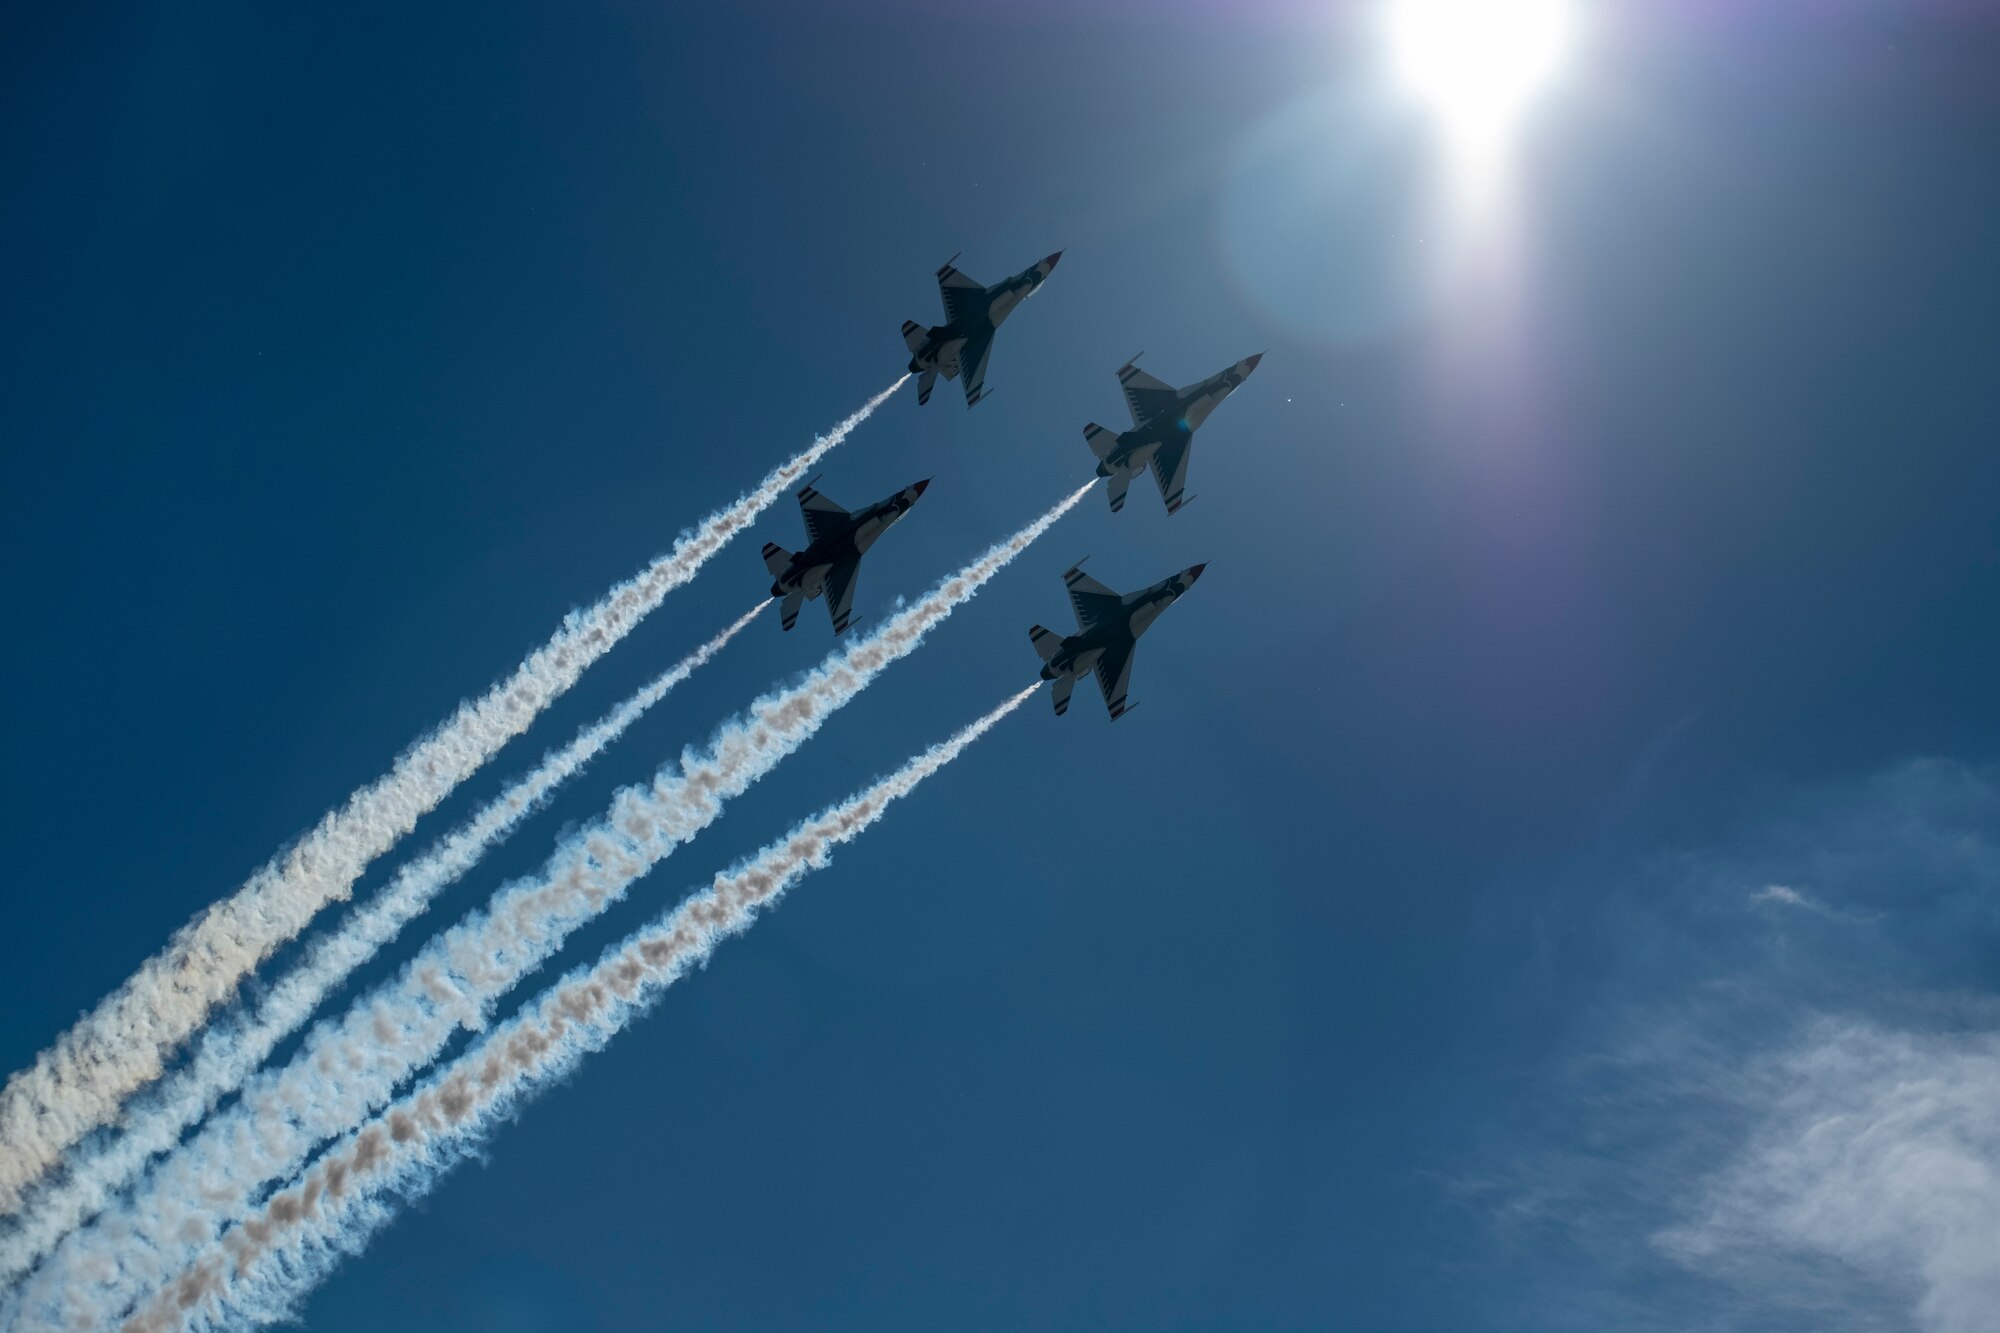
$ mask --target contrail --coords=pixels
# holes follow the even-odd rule
[[[297,1184],[277,1194],[184,1271],[123,1325],[124,1333],[232,1327],[284,1319],[293,1304],[328,1274],[343,1255],[357,1253],[402,1200],[419,1198],[540,1089],[565,1076],[651,1006],[666,987],[707,960],[720,942],[749,928],[756,915],[811,870],[826,866],[835,847],[851,840],[1035,693],[1038,682],[864,791],[812,818],[607,952],[597,965],[575,970],[510,1020],[326,1154]]]
[[[458,1026],[480,1027],[501,995],[551,955],[570,932],[617,900],[633,882],[719,816],[723,807],[811,737],[830,714],[849,701],[1079,502],[1095,483],[1094,479],[890,618],[873,635],[833,655],[790,687],[768,693],[719,730],[704,752],[690,750],[646,787],[626,788],[615,797],[606,817],[564,843],[539,875],[508,885],[490,904],[430,942],[396,979],[356,1004],[338,1022],[319,1025],[285,1070],[263,1072],[247,1084],[238,1104],[212,1119],[190,1143],[155,1166],[126,1206],[109,1210],[93,1225],[67,1236],[16,1298],[23,1310],[71,1312],[82,1326],[107,1323],[185,1266],[195,1249],[249,1209],[263,1183],[290,1177],[318,1143],[353,1129],[390,1100],[398,1084],[437,1056]]]
[[[556,634],[509,675],[402,754],[388,774],[356,792],[301,840],[252,876],[242,887],[183,926],[167,945],[0,1091],[0,1214],[17,1210],[23,1190],[85,1133],[110,1119],[126,1095],[159,1076],[169,1056],[274,948],[293,937],[328,902],[345,897],[365,867],[411,829],[417,820],[535,717],[645,616],[895,392],[905,375],[729,506],[682,534],[672,550],[588,609],[570,614]]]
[[[430,851],[402,867],[388,886],[335,933],[314,943],[304,960],[249,1011],[204,1030],[191,1060],[129,1106],[116,1133],[73,1152],[62,1174],[31,1195],[18,1224],[0,1239],[0,1283],[17,1278],[66,1233],[103,1207],[152,1157],[176,1147],[183,1132],[256,1071],[280,1041],[306,1021],[337,986],[535,810],[557,786],[575,774],[682,681],[707,662],[772,603],[764,600],[543,761]]]

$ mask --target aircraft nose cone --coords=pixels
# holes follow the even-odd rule
[[[1206,562],[1189,568],[1187,572],[1188,579],[1190,584],[1198,581],[1206,567]]]
[[[932,479],[925,479],[913,484],[911,488],[915,495],[919,497],[923,495],[930,483]]]
[[[1062,256],[1063,252],[1058,251],[1051,254],[1044,259],[1043,263],[1049,271],[1053,271]]]
[[[1261,360],[1264,353],[1260,352],[1245,359],[1244,366],[1244,371],[1247,374],[1255,370]]]

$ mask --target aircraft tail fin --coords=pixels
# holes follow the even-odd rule
[[[781,576],[789,566],[793,558],[792,552],[774,543],[765,543],[762,554],[768,570],[774,577]]]
[[[1101,461],[1109,457],[1117,443],[1118,433],[1093,422],[1084,427],[1084,438],[1095,456]]]
[[[1043,661],[1048,663],[1060,650],[1063,637],[1036,623],[1030,630],[1031,643]]]

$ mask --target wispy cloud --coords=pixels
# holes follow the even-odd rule
[[[1580,951],[1598,954],[1582,982],[1553,996],[1584,1019],[1554,1052],[1544,1087],[1496,1122],[1478,1160],[1454,1180],[1459,1201],[1479,1216],[1511,1266],[1525,1327],[1761,1330],[1837,1328],[1966,1333],[2000,1324],[2000,1003],[1988,961],[2000,942],[2000,781],[1993,773],[1943,760],[1902,764],[1864,780],[1791,794],[1718,846],[1666,858],[1599,892],[1596,920],[1573,929],[1572,955],[1546,969],[1558,976]]]
[[[1886,914],[1882,911],[1836,906],[1807,891],[1786,884],[1770,883],[1751,893],[1748,900],[1751,906],[1775,913],[1799,913],[1833,922],[1855,925],[1864,925],[1882,920]]]
[[[1759,904],[1772,904],[1809,910],[1824,910],[1821,904],[1807,895],[1789,886],[1775,883],[1765,886],[1751,895],[1751,902]]]
[[[1887,1293],[1908,1294],[1921,1327],[1941,1333],[1989,1333],[2000,1319],[2000,1066],[2000,1032],[1924,1033],[1891,1029],[1862,1020],[1826,1020],[1778,1059],[1740,1070],[1732,1088],[1751,1127],[1742,1147],[1699,1183],[1681,1221],[1655,1235],[1661,1250],[1690,1267],[1751,1287],[1790,1289],[1802,1262],[1833,1260]]]

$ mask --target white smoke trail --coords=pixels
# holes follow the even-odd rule
[[[346,1255],[357,1253],[400,1202],[423,1195],[540,1089],[563,1077],[651,1006],[667,986],[706,961],[720,942],[749,928],[757,914],[813,869],[825,867],[835,847],[851,840],[1035,693],[1039,681],[869,788],[810,819],[612,949],[593,967],[576,969],[510,1020],[326,1154],[298,1183],[272,1197],[123,1325],[124,1333],[233,1327],[279,1320]]]
[[[354,793],[301,840],[178,931],[169,944],[0,1090],[0,1213],[17,1210],[23,1190],[84,1134],[109,1120],[127,1094],[159,1076],[168,1057],[274,948],[295,936],[326,903],[345,897],[366,866],[410,830],[417,820],[535,717],[654,608],[893,394],[901,378],[736,501],[681,536],[672,550],[585,611],[571,613],[550,641],[530,654],[515,671],[402,754],[388,774]]]
[[[204,1030],[191,1060],[129,1106],[116,1134],[73,1151],[63,1173],[30,1199],[16,1226],[0,1239],[0,1283],[19,1277],[68,1231],[103,1207],[153,1157],[175,1147],[184,1131],[259,1068],[279,1042],[312,1015],[329,993],[513,830],[559,785],[571,777],[753,621],[771,602],[763,601],[544,760],[426,854],[401,867],[389,885],[336,932],[313,943],[305,959],[249,1011]]]
[[[767,693],[719,731],[704,753],[688,752],[646,786],[621,790],[604,819],[567,841],[538,876],[507,886],[490,905],[432,940],[396,979],[356,1004],[339,1022],[319,1025],[284,1071],[266,1071],[246,1084],[240,1103],[215,1117],[185,1146],[154,1167],[128,1203],[64,1239],[9,1304],[33,1317],[68,1316],[66,1327],[103,1327],[186,1265],[193,1251],[246,1211],[265,1181],[288,1178],[320,1142],[348,1131],[389,1101],[399,1083],[437,1056],[458,1026],[480,1027],[500,996],[552,954],[571,931],[616,901],[636,879],[719,816],[723,807],[811,737],[828,716],[860,692],[1082,499],[1093,480],[885,622],[873,635],[832,656],[789,688]]]

